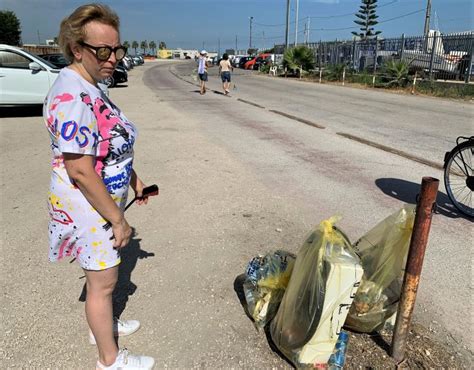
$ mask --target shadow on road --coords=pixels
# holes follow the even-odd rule
[[[421,184],[415,183],[401,179],[391,178],[380,178],[375,181],[376,184],[382,192],[405,203],[416,204],[417,195],[421,193]],[[436,201],[437,205],[437,213],[449,218],[463,218],[467,220],[472,221],[469,217],[465,216],[458,211],[451,202],[446,194],[440,191],[439,190]]]
[[[121,251],[121,262],[119,266],[118,279],[113,295],[113,309],[114,317],[120,318],[121,315],[125,309],[127,303],[130,296],[134,294],[137,288],[137,287],[131,280],[132,271],[133,271],[139,259],[142,259],[155,256],[151,253],[141,250],[140,245],[141,239],[135,237],[138,235],[135,228],[132,228],[132,237],[128,246]],[[87,294],[86,284],[84,284],[82,292],[78,301],[85,302]]]
[[[43,112],[42,113],[43,105],[31,105],[33,106],[10,107],[0,107],[0,118],[13,117],[35,117],[42,116]]]

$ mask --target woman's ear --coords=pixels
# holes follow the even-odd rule
[[[76,60],[81,61],[82,59],[82,49],[80,45],[75,42],[71,42],[70,47],[73,55]]]

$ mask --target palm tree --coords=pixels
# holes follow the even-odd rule
[[[123,44],[124,47],[128,49],[130,48],[130,45],[128,41],[124,41]]]
[[[137,53],[137,49],[139,45],[137,41],[133,41],[132,44],[132,48],[133,48],[135,52],[135,56]]]
[[[143,54],[146,54],[146,49],[148,48],[148,44],[146,40],[144,41],[142,41],[140,45],[140,48],[143,49]]]
[[[153,53],[154,54],[155,54],[156,44],[154,41],[151,41],[149,44],[149,48],[151,48]]]
[[[161,50],[163,49],[167,49],[166,43],[164,41],[160,41],[159,45],[159,49]]]
[[[283,66],[293,70],[299,70],[300,76],[302,71],[308,71],[314,67],[315,63],[314,55],[311,49],[305,46],[298,46],[293,48],[287,49],[284,54],[283,61]]]

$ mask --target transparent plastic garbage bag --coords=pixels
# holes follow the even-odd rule
[[[271,321],[276,313],[291,275],[295,259],[295,255],[289,252],[278,250],[262,256],[258,256],[252,259],[248,264],[246,271],[246,277],[243,286],[249,314],[252,316],[257,329],[263,328],[270,321]]]
[[[348,238],[334,224],[339,218],[334,217],[324,221],[310,233],[298,252],[292,275],[277,313],[270,325],[270,332],[272,340],[279,350],[298,368],[326,364],[334,348],[341,328],[344,322],[363,273],[357,256],[354,252]]]
[[[367,333],[379,330],[384,326],[385,321],[397,311],[397,306],[401,293],[402,273],[405,266],[415,218],[415,205],[406,205],[401,209],[385,219],[377,225],[355,243],[354,248],[360,257],[364,272],[361,284],[355,296],[344,326],[355,331]]]

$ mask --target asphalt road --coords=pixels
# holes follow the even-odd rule
[[[139,128],[135,169],[147,183],[158,183],[162,194],[145,207],[131,207],[126,216],[137,232],[123,262],[121,273],[126,294],[120,296],[122,318],[141,319],[143,326],[138,333],[119,341],[132,351],[155,356],[159,368],[270,368],[289,368],[288,364],[269,349],[264,333],[257,333],[242,308],[233,284],[254,255],[281,248],[296,252],[308,231],[324,219],[339,213],[342,217],[339,225],[353,241],[406,202],[413,204],[423,175],[443,179],[441,170],[337,135],[344,132],[439,162],[457,134],[472,132],[472,104],[257,77],[246,73],[235,77],[236,87],[228,98],[211,90],[201,97],[191,73],[193,67],[190,63],[151,62],[131,72],[128,87],[111,89],[111,98]],[[1,161],[1,276],[3,288],[1,306],[0,367],[86,368],[94,366],[95,349],[88,345],[82,303],[78,302],[84,281],[77,264],[47,262],[47,214],[45,203],[49,180],[50,154],[47,133],[38,114],[0,118],[2,154]],[[440,183],[439,214],[434,215],[415,312],[415,320],[433,331],[438,340],[454,344],[464,357],[472,353],[472,222],[455,214]],[[269,111],[273,109],[309,120],[327,128],[320,129]],[[442,121],[455,114],[457,124],[449,126],[453,136],[442,135]],[[380,112],[380,119],[368,122],[362,117]],[[219,89],[217,76],[211,76],[210,89]],[[237,99],[256,102],[265,109],[250,105]]]

